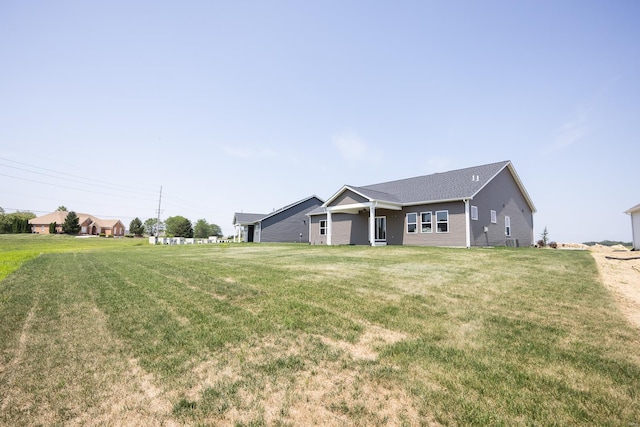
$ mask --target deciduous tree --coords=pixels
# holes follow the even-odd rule
[[[171,237],[182,237],[189,238],[193,237],[193,230],[191,222],[187,218],[179,216],[168,217],[165,221],[166,229],[166,234]]]

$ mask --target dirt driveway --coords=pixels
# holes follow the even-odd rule
[[[595,245],[589,249],[597,264],[604,284],[612,293],[618,305],[623,313],[632,324],[640,329],[640,259],[629,259],[640,257],[640,252],[632,252],[623,247],[615,247],[610,248],[598,245]]]

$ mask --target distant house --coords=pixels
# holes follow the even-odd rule
[[[639,204],[625,211],[625,213],[631,215],[632,230],[633,246],[633,250],[640,250],[640,204]]]
[[[310,223],[310,244],[401,245],[447,246],[530,246],[533,242],[533,214],[536,210],[533,203],[510,161],[495,163],[429,175],[364,186],[344,185],[319,208],[309,213]]]
[[[267,214],[245,213],[235,213],[233,220],[235,231],[234,239],[238,241],[251,242],[309,242],[309,230],[307,213],[322,205],[323,200],[314,195]]]
[[[79,224],[81,228],[79,234],[84,235],[98,235],[103,234],[107,236],[124,236],[125,230],[123,223],[119,220],[107,220],[99,219],[91,215],[75,212],[79,220]],[[62,226],[68,214],[66,211],[58,211],[38,217],[29,220],[32,233],[43,234],[49,234],[49,224],[56,222],[56,233],[63,233]]]

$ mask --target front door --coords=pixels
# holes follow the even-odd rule
[[[375,217],[375,241],[378,242],[386,242],[386,218],[385,216]]]
[[[254,242],[254,225],[250,225],[248,226],[247,237],[247,242]]]

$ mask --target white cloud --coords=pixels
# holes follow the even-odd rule
[[[568,121],[561,125],[554,133],[552,145],[545,151],[548,153],[564,149],[578,142],[587,136],[591,132],[591,128],[589,124],[589,115],[587,109],[578,114],[576,118]]]
[[[382,151],[373,147],[371,147],[358,135],[352,132],[347,132],[333,137],[333,144],[338,150],[343,159],[350,162],[370,162],[376,164],[380,164],[382,157]]]

